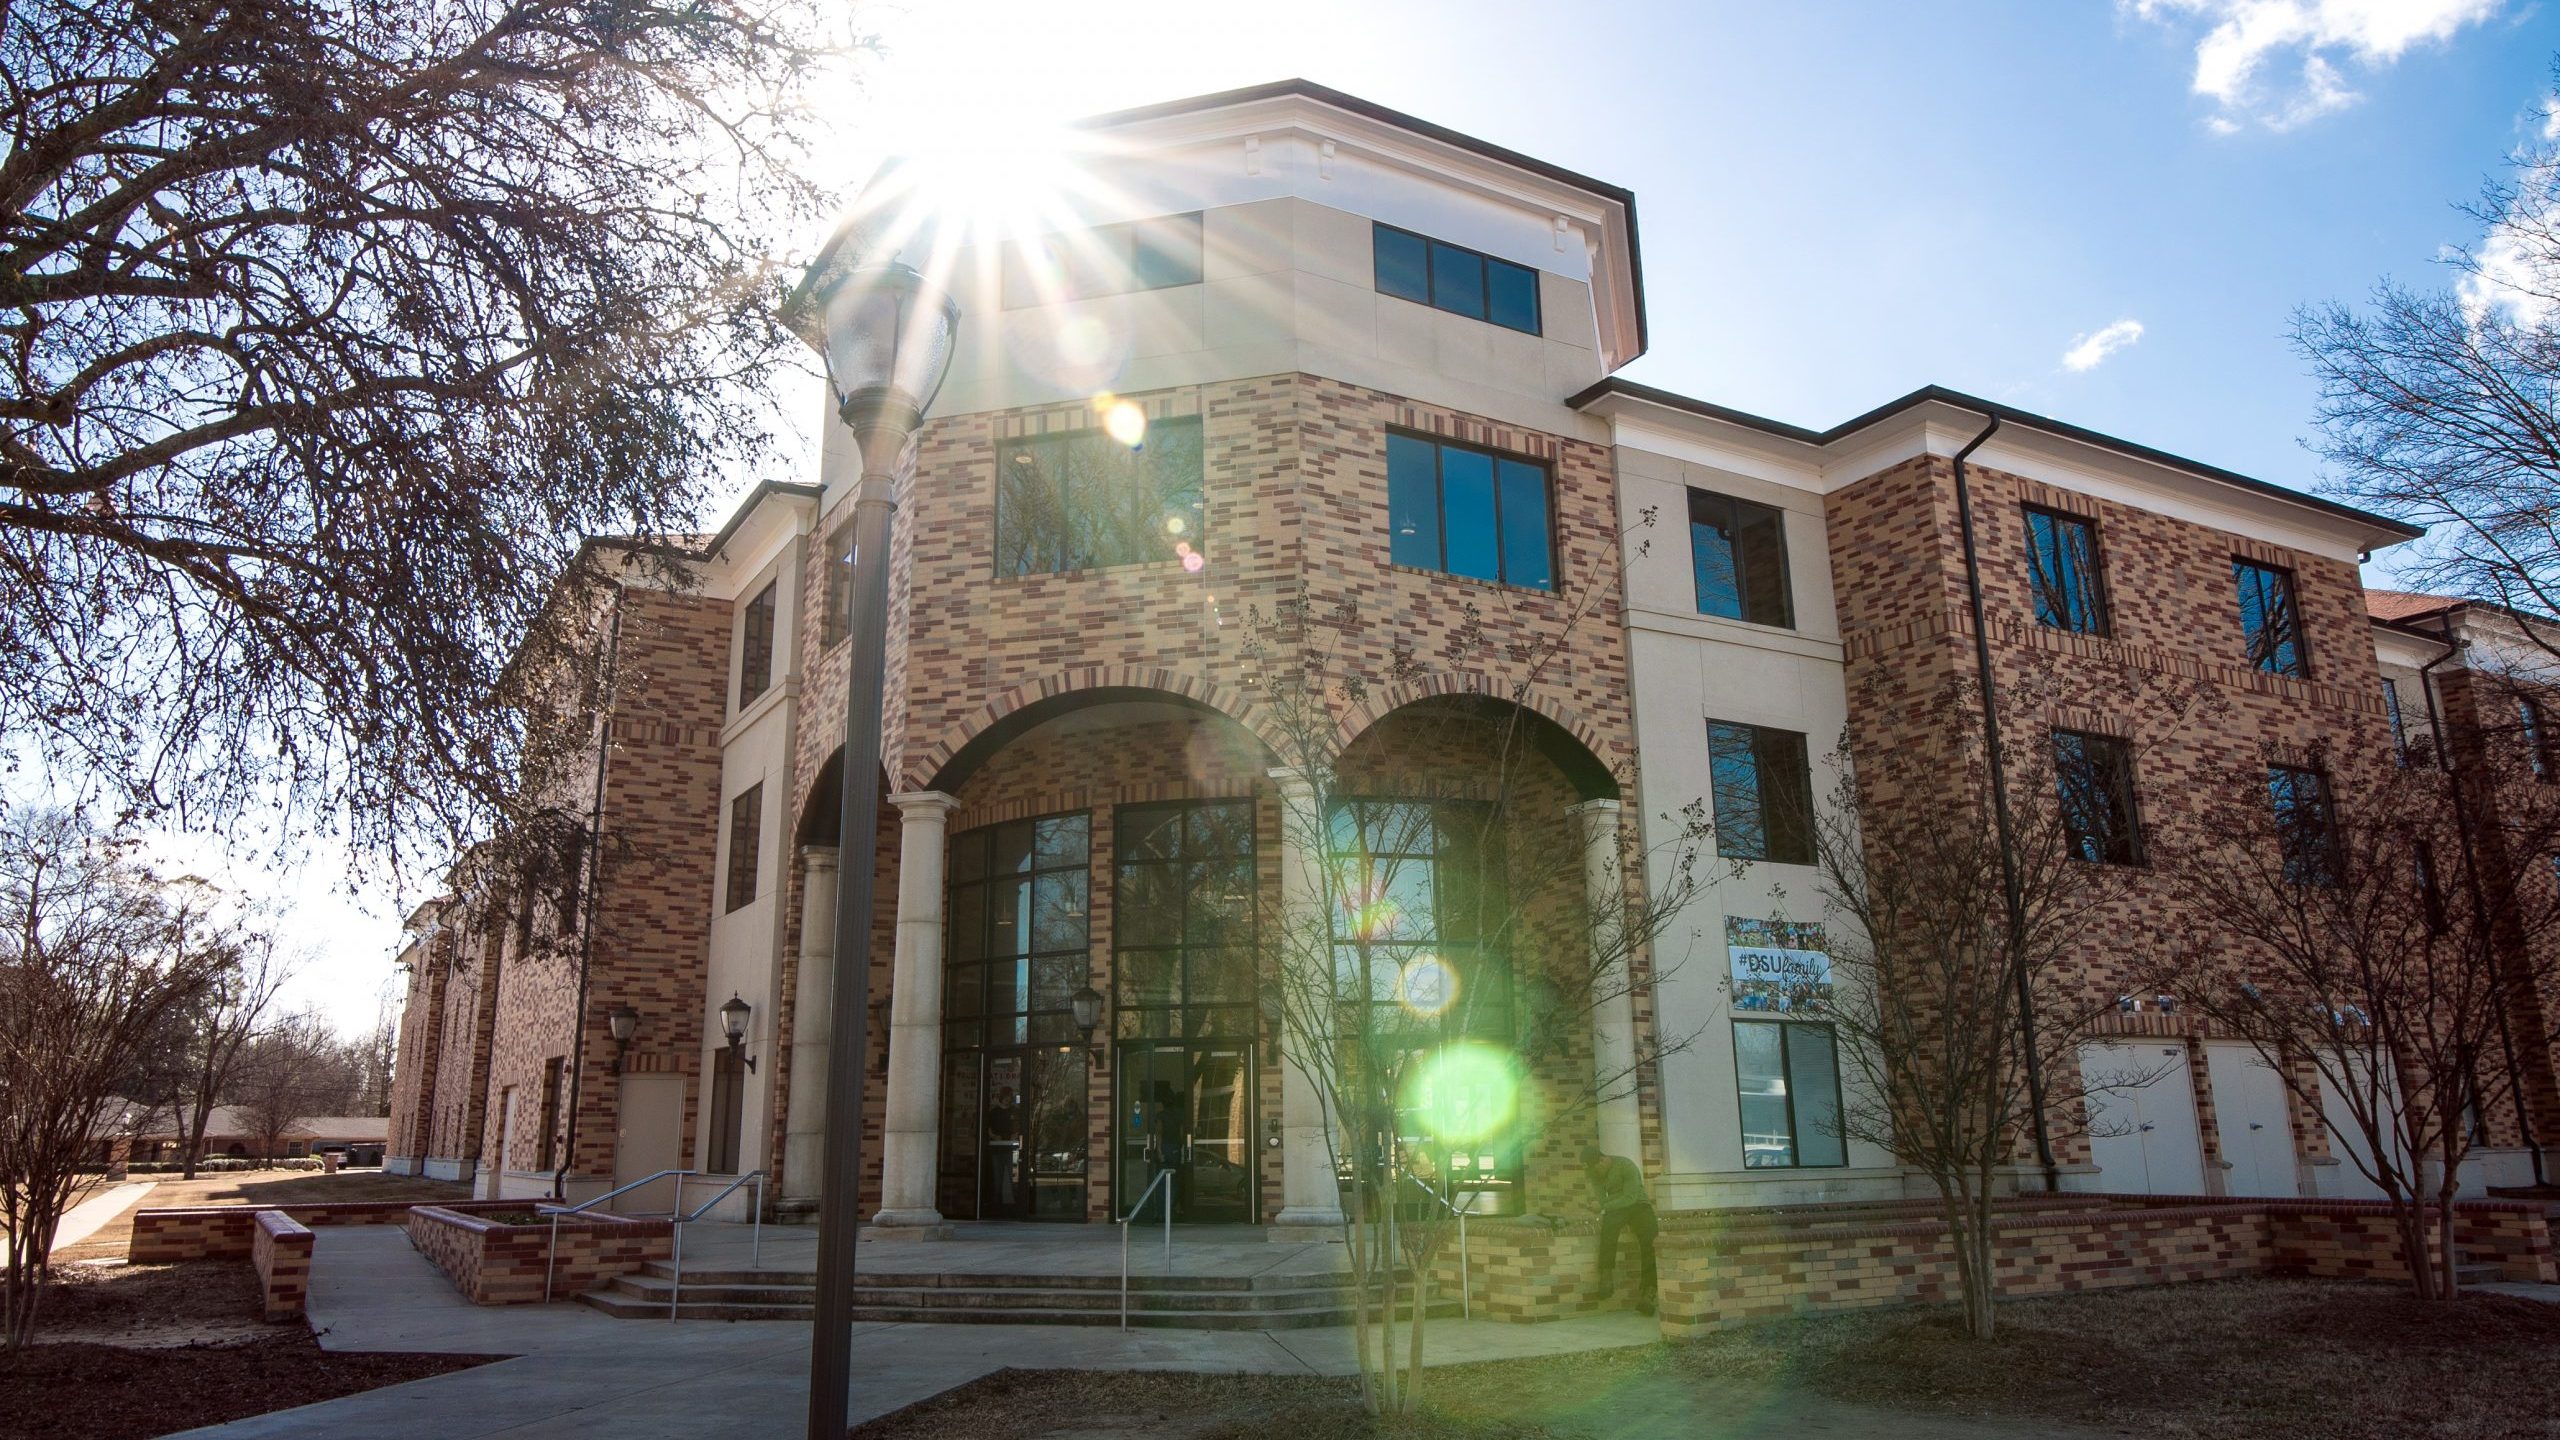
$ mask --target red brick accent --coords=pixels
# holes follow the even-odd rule
[[[166,1263],[202,1259],[250,1258],[259,1215],[277,1213],[306,1228],[351,1225],[402,1224],[417,1202],[383,1201],[292,1205],[229,1205],[140,1209],[134,1213],[127,1257],[129,1264]],[[456,1201],[450,1208],[468,1211],[522,1209],[525,1201]]]
[[[673,1225],[665,1219],[630,1219],[594,1212],[557,1225],[556,1263],[553,1248],[555,1229],[551,1224],[505,1225],[447,1206],[422,1206],[412,1209],[406,1223],[411,1242],[476,1305],[543,1303],[547,1276],[552,1298],[563,1300],[671,1254]]]

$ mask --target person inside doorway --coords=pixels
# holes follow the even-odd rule
[[[1631,1235],[1637,1246],[1640,1262],[1634,1310],[1648,1317],[1656,1312],[1657,1271],[1655,1245],[1658,1223],[1638,1164],[1630,1158],[1608,1155],[1596,1145],[1586,1149],[1583,1162],[1585,1174],[1594,1189],[1599,1210],[1598,1271],[1592,1298],[1594,1304],[1605,1305],[1613,1298],[1616,1251],[1620,1235]]]
[[[984,1118],[987,1175],[992,1191],[990,1208],[996,1214],[1012,1214],[1016,1208],[1016,1172],[1021,1148],[1018,1129],[1016,1093],[1011,1086],[999,1086]]]

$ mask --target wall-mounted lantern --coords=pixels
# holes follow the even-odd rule
[[[723,1004],[717,1012],[729,1054],[751,1073],[756,1069],[756,1059],[743,1054],[752,1007],[734,991],[731,999]]]
[[[625,1056],[637,1033],[640,1019],[639,1013],[627,1003],[616,1005],[607,1015],[610,1036],[616,1044],[615,1070],[618,1074],[623,1070]]]

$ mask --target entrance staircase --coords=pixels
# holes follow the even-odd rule
[[[1120,1321],[1120,1281],[1118,1275],[891,1273],[861,1273],[856,1281],[856,1322],[1117,1325]],[[1178,1275],[1131,1276],[1128,1320],[1131,1326],[1221,1330],[1264,1330],[1346,1325],[1353,1321],[1351,1287],[1343,1275],[1302,1273],[1241,1276]],[[659,1319],[675,1319],[806,1320],[813,1318],[816,1275],[807,1271],[686,1269],[678,1296],[674,1269],[661,1261],[579,1297],[582,1304],[622,1318]],[[1435,1317],[1458,1315],[1458,1297],[1434,1297],[1429,1313]]]

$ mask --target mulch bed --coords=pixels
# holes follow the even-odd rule
[[[2450,1306],[2420,1304],[2398,1287],[2327,1281],[2246,1280],[2021,1300],[2003,1305],[1993,1341],[1970,1341],[1951,1308],[1904,1308],[1776,1322],[1677,1344],[1432,1370],[1425,1381],[1425,1416],[1389,1428],[1367,1418],[1349,1382],[1311,1378],[1054,1371],[1006,1371],[853,1429],[854,1440],[1095,1440],[1119,1436],[1210,1440],[1279,1435],[1292,1440],[1531,1440],[1635,1436],[1675,1398],[1744,1397],[1761,1410],[1807,1394],[1899,1411],[2061,1422],[2157,1440],[2560,1440],[2560,1304],[2476,1294]]]
[[[304,1322],[264,1323],[253,1266],[220,1261],[157,1266],[59,1265],[39,1308],[36,1342],[11,1362],[0,1362],[0,1440],[136,1440],[278,1410],[478,1365],[494,1357],[336,1353],[322,1350]]]

